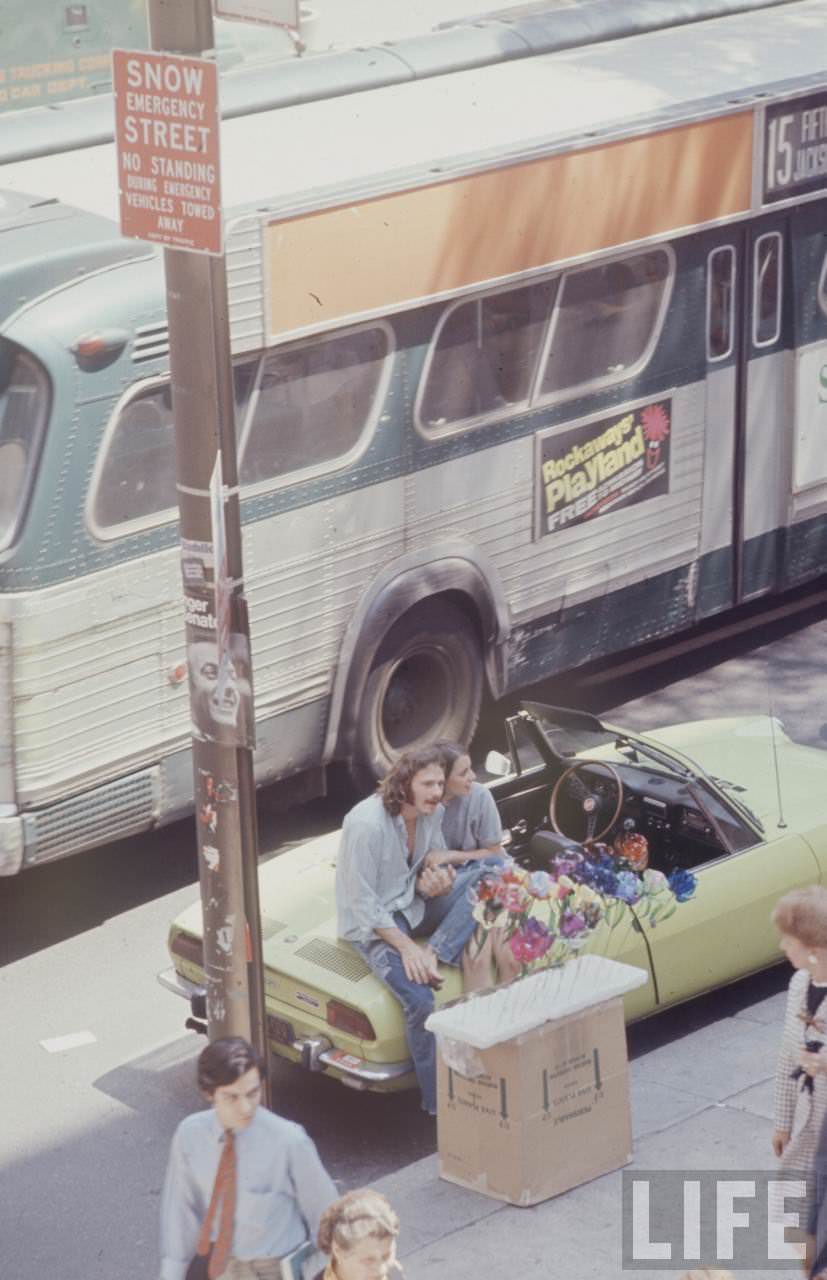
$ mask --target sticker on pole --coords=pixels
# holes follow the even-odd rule
[[[121,231],[125,236],[145,240],[171,248],[218,255],[222,254],[217,67],[213,61],[158,52],[112,50]]]

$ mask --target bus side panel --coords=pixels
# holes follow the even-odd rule
[[[796,353],[792,372],[795,415],[789,441],[792,452],[791,469],[790,515],[784,578],[789,585],[804,581],[824,571],[827,560],[827,384],[827,243],[824,232],[827,201],[817,201],[801,207],[791,221],[792,234]]]

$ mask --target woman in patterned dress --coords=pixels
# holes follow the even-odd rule
[[[792,891],[780,899],[773,912],[772,919],[781,936],[780,947],[796,971],[789,984],[781,1048],[776,1075],[775,1096],[775,1129],[771,1143],[784,1173],[793,1176],[807,1177],[812,1173],[815,1152],[823,1122],[827,1113],[827,979],[827,888],[818,885]]]

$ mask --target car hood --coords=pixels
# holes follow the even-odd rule
[[[721,786],[723,793],[743,802],[762,821],[767,839],[771,838],[782,818],[790,828],[800,831],[827,818],[827,751],[794,743],[786,734],[780,722],[766,715],[702,720],[669,726],[640,736],[676,749],[697,763],[713,779],[743,786],[743,791]]]
[[[278,855],[259,867],[260,904],[262,924],[262,945],[267,995],[302,1010],[321,1013],[325,998],[333,997],[366,1011],[378,1029],[394,1006],[382,984],[374,977],[358,951],[338,938],[334,888],[336,855],[341,833],[336,830]],[[201,905],[198,900],[177,916],[171,927],[173,935],[178,929],[201,938],[203,933]],[[462,994],[458,970],[449,972],[437,1003]]]

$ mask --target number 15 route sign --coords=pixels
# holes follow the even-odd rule
[[[115,100],[117,157],[121,231],[126,236],[161,244],[165,247],[219,255],[223,252],[220,186],[217,64],[209,60],[163,53],[113,50],[113,84]]]

